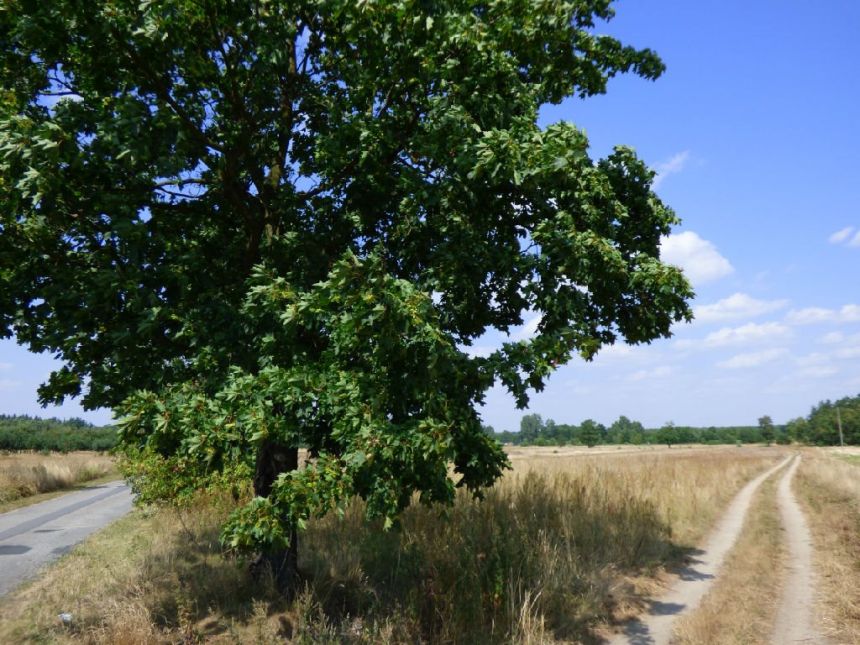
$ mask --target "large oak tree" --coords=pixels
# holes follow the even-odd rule
[[[450,502],[458,485],[480,493],[507,465],[503,451],[482,431],[477,407],[492,384],[503,383],[522,407],[557,365],[618,341],[641,343],[669,335],[672,322],[689,318],[690,287],[678,269],[661,262],[659,242],[677,218],[650,189],[654,174],[626,147],[593,161],[585,134],[570,123],[537,126],[540,105],[603,93],[609,78],[623,71],[654,79],[664,70],[657,55],[596,34],[596,24],[612,16],[611,0],[51,0],[3,0],[0,17],[0,332],[38,352],[52,352],[63,364],[38,391],[44,404],[78,396],[87,407],[109,406],[124,415],[122,442],[133,463],[133,482],[144,498],[174,498],[214,482],[253,481],[256,496],[233,516],[223,532],[226,544],[263,552],[286,585],[296,573],[296,527],[359,494],[370,513],[391,523],[417,492],[423,502]],[[468,345],[488,330],[507,331],[523,322],[524,311],[542,316],[533,339],[507,343],[488,357],[469,356]],[[297,447],[307,446],[313,459],[298,469]]]

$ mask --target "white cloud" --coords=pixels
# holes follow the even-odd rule
[[[699,237],[695,232],[686,231],[681,233],[669,235],[661,239],[661,256],[663,260],[682,268],[689,279],[695,284],[712,281],[726,276],[732,273],[734,269],[728,260],[720,254],[712,243]]]
[[[791,334],[790,328],[780,323],[773,322],[759,324],[751,323],[737,327],[725,327],[708,335],[704,340],[704,344],[709,347],[718,347],[747,344],[753,342],[765,342],[784,339]]]
[[[728,297],[711,304],[698,306],[694,310],[695,320],[699,322],[712,322],[755,317],[767,313],[783,308],[788,304],[788,300],[759,300],[752,297],[747,294],[738,292]]]
[[[9,379],[0,379],[0,391],[11,390],[16,388],[22,384],[18,381]]]
[[[461,346],[460,349],[471,358],[482,357],[480,358],[485,358],[489,356],[499,348],[497,347],[486,345],[473,345],[471,346]]]
[[[840,244],[846,241],[854,230],[852,226],[848,226],[835,232],[829,236],[828,241],[832,244]]]
[[[797,376],[811,378],[825,378],[834,375],[840,371],[833,366],[819,365],[814,366],[809,366],[799,370],[794,374]]]
[[[633,347],[629,345],[620,342],[615,344],[606,346],[600,349],[596,357],[596,361],[629,358],[633,352]]]
[[[803,309],[790,311],[786,316],[786,320],[792,324],[812,324],[824,322],[834,322],[835,317],[838,315],[836,311],[828,309],[816,307],[809,307]]]
[[[751,368],[775,361],[787,354],[788,350],[784,348],[775,348],[773,349],[765,350],[754,352],[738,354],[727,360],[717,363],[719,367],[731,369]]]
[[[853,304],[849,304],[837,309],[832,309],[817,307],[812,307],[796,310],[789,311],[786,317],[787,323],[799,325],[825,323],[834,323],[838,324],[845,323],[860,322],[860,305]]]
[[[13,368],[13,364],[8,362],[0,362],[0,371],[8,371],[12,369]]]
[[[854,347],[848,347],[842,348],[833,353],[835,357],[841,359],[853,359],[860,358],[860,346],[856,346]]]
[[[828,237],[828,240],[831,244],[842,245],[850,247],[860,247],[860,230],[855,230],[854,226],[849,226],[835,232]]]
[[[663,181],[670,175],[680,173],[686,166],[690,159],[690,155],[689,151],[683,151],[674,155],[667,161],[655,164],[654,169],[657,174],[652,185],[654,189],[659,188]]]
[[[646,369],[640,370],[630,375],[628,379],[632,381],[639,381],[648,379],[661,378],[669,376],[674,373],[675,369],[670,366],[660,366],[653,369]]]
[[[831,366],[835,362],[841,360],[852,360],[860,358],[860,333],[848,336],[840,332],[834,332],[819,339],[819,343],[832,346],[826,351],[818,351],[796,358],[797,364],[803,367],[808,366]]]
[[[521,328],[512,334],[512,338],[515,340],[528,340],[532,338],[536,335],[538,326],[542,318],[542,314],[533,314],[524,324]],[[529,314],[532,312],[525,312]]]
[[[819,338],[818,342],[824,344],[837,344],[841,343],[845,340],[845,336],[842,332],[838,331],[834,331],[826,334],[820,338]]]

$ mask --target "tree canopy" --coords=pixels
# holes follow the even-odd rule
[[[808,417],[795,419],[789,423],[790,435],[792,439],[803,441],[815,445],[840,445],[839,426],[842,425],[842,439],[844,443],[856,445],[860,444],[860,395],[856,396],[847,396],[835,401],[825,400],[813,406]]]
[[[0,331],[34,350],[51,352],[64,364],[38,391],[44,403],[79,395],[86,407],[110,406],[124,414],[121,441],[138,466],[134,483],[143,495],[176,497],[219,478],[254,478],[256,497],[224,529],[228,545],[266,550],[294,542],[294,527],[357,494],[368,500],[368,512],[391,523],[416,491],[425,502],[451,501],[456,484],[477,493],[499,476],[507,461],[498,444],[482,431],[477,408],[488,388],[499,381],[523,407],[557,365],[615,342],[642,343],[670,334],[671,323],[690,318],[691,289],[679,269],[661,262],[659,243],[678,219],[651,190],[654,174],[629,148],[618,147],[606,159],[591,159],[586,134],[568,122],[537,126],[540,105],[603,93],[611,76],[628,71],[653,80],[664,70],[658,55],[597,34],[597,25],[614,14],[609,0],[540,1],[308,0],[290,3],[260,0],[8,1],[0,9]],[[468,346],[488,329],[507,331],[523,323],[524,311],[541,315],[535,337],[504,345],[488,357],[469,356]],[[298,445],[308,446],[313,457],[306,467],[294,470]]]

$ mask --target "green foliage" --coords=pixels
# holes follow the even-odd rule
[[[607,439],[607,443],[641,443],[644,432],[644,428],[640,422],[631,420],[623,415],[608,428]]]
[[[769,445],[774,441],[776,435],[773,423],[771,417],[766,415],[758,419],[758,424],[761,438]]]
[[[56,419],[44,419],[26,416],[0,415],[0,450],[26,450],[67,452],[77,450],[86,450],[105,451],[113,448],[117,441],[117,430],[112,426],[96,427],[80,419],[73,418],[63,421]]]
[[[532,414],[523,417],[528,433],[504,431],[494,433],[494,437],[502,443],[518,445],[595,445],[599,443],[612,444],[654,444],[665,443],[669,445],[694,443],[711,444],[758,443],[765,440],[758,426],[696,427],[670,425],[672,428],[645,429],[641,423],[622,416],[607,428],[591,420],[586,420],[579,426],[557,423],[551,419],[543,420],[540,415]],[[785,428],[779,428],[777,441],[784,442],[788,440]]]
[[[123,415],[122,442],[137,489],[152,497],[173,498],[207,482],[250,476],[265,445],[308,446],[313,457],[304,470],[282,473],[227,524],[224,540],[235,547],[275,546],[308,518],[327,512],[355,493],[389,526],[416,492],[426,503],[451,501],[456,485],[478,494],[501,474],[507,458],[482,428],[476,409],[493,383],[501,383],[523,408],[555,368],[577,354],[588,361],[604,344],[644,343],[669,334],[672,322],[689,319],[692,290],[678,268],[660,262],[659,241],[678,220],[650,189],[654,174],[626,147],[593,161],[585,134],[567,122],[539,128],[537,112],[544,103],[602,93],[610,77],[628,71],[653,80],[664,70],[658,56],[595,33],[595,24],[614,15],[607,0],[525,3],[310,0],[290,4],[237,1],[94,2],[9,0],[0,11],[0,333],[64,362],[39,390],[43,403],[80,395],[85,406],[115,406]],[[534,339],[508,343],[488,357],[471,357],[463,350],[489,329],[506,331],[521,324],[526,310],[542,315]]]
[[[806,419],[795,420],[791,425],[791,431],[799,439],[807,443],[818,445],[839,445],[839,437],[838,422],[841,420],[845,444],[860,445],[860,395],[853,397],[847,397],[834,401],[824,401],[814,406]]]
[[[658,443],[666,444],[669,448],[673,444],[680,443],[679,431],[678,430],[673,422],[668,422],[658,430],[657,430],[655,438]]]
[[[587,419],[581,423],[579,434],[581,442],[590,447],[595,446],[603,440],[605,433],[605,428],[600,424],[590,419]]]

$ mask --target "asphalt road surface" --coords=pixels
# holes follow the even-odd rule
[[[41,567],[66,553],[92,533],[126,514],[132,508],[132,495],[128,487],[120,481],[91,487],[0,515],[0,597],[36,574]]]

